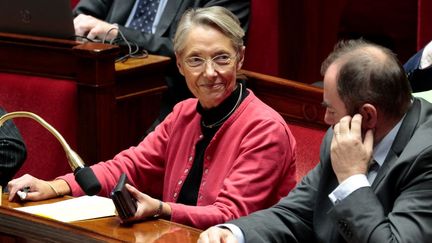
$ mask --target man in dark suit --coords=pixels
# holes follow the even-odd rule
[[[0,186],[6,186],[7,182],[12,178],[24,162],[26,155],[26,150],[25,145],[18,130],[12,122],[13,121],[6,121],[0,128]],[[0,108],[0,117],[4,115],[5,111]]]
[[[358,40],[339,43],[336,49],[323,63],[324,85],[323,103],[326,107],[325,121],[332,126],[324,137],[320,153],[320,163],[304,177],[294,190],[273,207],[252,214],[219,227],[212,227],[201,234],[199,242],[252,242],[380,242],[430,242],[432,232],[432,105],[422,99],[412,98],[409,83],[402,67],[391,50]]]
[[[410,81],[413,92],[418,92],[430,90],[432,89],[432,40],[431,42],[409,59],[404,65],[404,69],[406,70],[408,77]]]
[[[86,36],[92,39],[109,40],[117,38],[119,45],[124,44],[124,40],[120,36],[119,32],[123,34],[126,40],[135,44],[153,54],[168,56],[175,58],[172,41],[179,21],[185,10],[192,8],[216,6],[221,6],[226,8],[235,14],[239,19],[244,30],[247,30],[249,22],[250,4],[250,0],[164,0],[158,1],[154,0],[149,2],[157,4],[152,30],[149,33],[135,28],[132,23],[140,1],[146,0],[113,0],[105,1],[81,0],[73,11],[76,16],[74,20],[75,30],[77,35]],[[166,77],[166,81],[168,88],[168,92],[163,97],[161,114],[153,126],[158,124],[171,111],[173,106],[180,101],[193,96],[186,86],[183,76],[179,74],[174,61],[172,64]]]
[[[160,13],[160,17],[157,24],[151,33],[141,31],[129,26],[130,22],[127,18],[134,18],[131,16],[135,3],[140,0],[113,0],[105,1],[81,0],[74,10],[74,15],[77,16],[74,21],[75,29],[78,35],[87,35],[91,38],[98,38],[102,40],[109,29],[118,27],[118,30],[122,32],[127,40],[134,42],[151,53],[174,57],[172,39],[177,28],[177,24],[186,9],[193,8],[215,6],[221,6],[226,8],[235,14],[239,19],[244,30],[247,30],[249,20],[250,4],[250,0],[185,0],[166,0],[164,8],[157,9]],[[113,31],[107,38],[109,40],[118,36],[118,31]]]

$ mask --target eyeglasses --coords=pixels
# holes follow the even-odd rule
[[[213,66],[214,69],[221,71],[231,67],[231,65],[235,62],[233,62],[236,58],[236,56],[233,57],[228,54],[222,54],[214,57],[210,59],[206,59],[198,56],[192,56],[185,59],[185,62],[188,67],[192,70],[197,71],[202,71],[206,68],[206,63],[210,61],[210,62]]]

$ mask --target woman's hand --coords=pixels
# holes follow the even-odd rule
[[[151,197],[141,192],[134,187],[126,183],[126,188],[131,194],[131,196],[137,200],[137,210],[134,216],[122,221],[122,223],[130,222],[140,220],[146,218],[153,217],[156,215],[167,218],[171,215],[171,209],[169,205]]]
[[[67,183],[63,180],[58,180],[50,182],[39,179],[32,176],[28,174],[26,174],[18,178],[11,180],[7,185],[9,193],[9,201],[18,200],[19,197],[22,200],[33,201],[37,201],[45,199],[51,198],[70,193],[70,189]],[[27,191],[26,193],[21,192],[25,187]]]

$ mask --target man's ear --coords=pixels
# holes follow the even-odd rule
[[[373,105],[366,103],[360,108],[359,112],[362,116],[362,128],[367,129],[374,129],[377,123],[377,119],[378,119],[377,115],[377,110]]]
[[[184,66],[182,64],[181,60],[182,60],[180,55],[176,52],[175,54],[176,58],[176,65],[180,73],[184,76],[184,69],[183,71]]]

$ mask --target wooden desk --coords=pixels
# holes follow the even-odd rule
[[[160,102],[162,94],[166,89],[164,78],[165,71],[171,58],[151,55],[146,58],[138,59],[131,59],[123,63],[115,63],[115,58],[120,54],[120,47],[101,43],[79,42],[6,33],[0,33],[0,72],[52,78],[53,83],[56,79],[69,80],[77,86],[77,105],[76,124],[71,127],[76,127],[76,151],[86,162],[90,164],[109,159],[121,150],[137,144],[145,133],[147,129],[159,114]],[[55,114],[50,114],[52,119],[60,115],[60,112],[76,112],[74,111],[60,111]]]
[[[150,243],[154,242],[163,243],[195,243],[197,240],[201,231],[190,227],[163,220],[152,220],[138,223],[128,226],[121,225],[117,217],[112,217],[68,223],[61,222],[14,210],[12,208],[24,206],[36,205],[42,203],[48,203],[66,199],[67,197],[52,199],[40,202],[14,203],[10,203],[7,199],[7,194],[2,194],[2,206],[0,206],[0,242],[86,242],[143,242]]]

